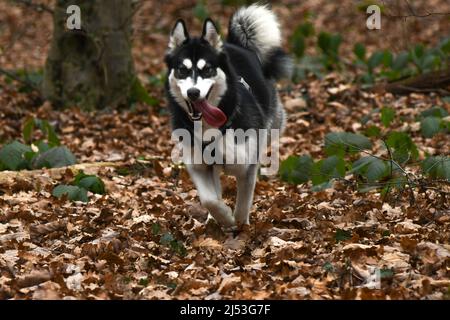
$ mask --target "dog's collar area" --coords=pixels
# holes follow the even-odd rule
[[[234,119],[236,115],[239,111],[239,103],[234,109],[230,116],[229,116],[227,121],[223,127],[222,126],[221,130],[223,134],[227,128],[228,130],[231,126]],[[245,89],[251,93],[251,88],[250,86],[245,80],[242,76],[240,76],[238,82],[238,83],[242,84],[245,88]]]
[[[239,105],[236,105],[236,106],[231,114],[228,118],[227,122],[219,129],[223,135],[224,133],[225,135],[226,130],[232,127],[232,123],[236,115],[239,111]],[[202,147],[204,148],[206,147],[213,142],[214,142],[214,138],[213,138],[209,141],[202,141]]]
[[[220,129],[223,135],[224,134],[226,130],[230,128],[234,119],[236,115],[239,111],[239,105],[236,105],[233,111],[230,116],[229,116],[227,121]],[[242,84],[245,88],[247,91],[251,92],[251,88],[249,84],[247,83],[243,77],[239,77],[238,83]],[[215,140],[213,139],[210,141],[203,141],[202,144],[203,148],[207,147],[210,144]]]
[[[251,92],[251,88],[249,84],[247,83],[243,77],[239,77],[239,78],[238,82],[242,84],[247,90],[247,91]]]
[[[239,107],[239,105],[236,105],[233,111],[229,117],[228,117],[227,121],[223,127],[222,126],[221,130],[223,133],[225,130],[230,128],[235,117],[238,111]]]

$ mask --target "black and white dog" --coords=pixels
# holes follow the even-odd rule
[[[168,69],[168,78],[166,84],[167,97],[172,118],[172,130],[184,129],[191,133],[194,138],[188,142],[192,148],[195,139],[194,127],[200,123],[204,129],[216,128],[219,134],[213,140],[200,136],[202,151],[213,141],[223,143],[227,152],[232,149],[224,139],[224,133],[230,129],[238,130],[283,129],[285,120],[285,114],[274,82],[290,74],[291,61],[281,48],[281,31],[275,15],[267,6],[251,5],[236,12],[231,19],[227,41],[223,42],[213,21],[209,19],[205,21],[201,37],[190,37],[183,20],[178,20],[171,33],[166,62]],[[207,164],[187,160],[185,164],[192,180],[196,187],[202,204],[216,221],[226,228],[249,224],[249,213],[251,209],[258,168],[258,163]],[[220,179],[221,170],[236,177],[237,183],[237,198],[234,212],[223,202]],[[259,135],[255,138],[244,139],[246,143],[261,146],[266,138]],[[234,149],[240,152],[243,144],[233,139]],[[255,152],[261,152],[260,148],[253,148]],[[216,159],[225,155],[215,154]]]

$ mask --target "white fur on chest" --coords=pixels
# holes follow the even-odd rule
[[[183,153],[183,162],[191,164],[220,165],[226,170],[231,172],[242,166],[245,168],[249,165],[258,163],[259,157],[258,153],[264,148],[258,147],[258,142],[260,145],[266,141],[263,136],[262,142],[256,135],[240,136],[237,139],[233,134],[229,133],[223,136],[219,130],[211,130],[200,136],[196,136],[194,140],[194,146],[190,145],[190,141],[183,141],[190,146],[184,145],[183,151],[189,151]],[[205,147],[202,147],[202,143],[207,143]]]

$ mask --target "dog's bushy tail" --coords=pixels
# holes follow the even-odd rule
[[[235,13],[230,21],[229,27],[228,42],[246,48],[255,52],[258,56],[262,64],[264,73],[267,78],[279,79],[290,76],[292,67],[292,62],[289,56],[285,53],[281,47],[281,33],[280,26],[274,13],[269,9],[267,5],[254,4],[250,6],[242,8]]]

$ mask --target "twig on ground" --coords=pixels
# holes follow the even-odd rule
[[[411,207],[415,202],[415,198],[413,188],[413,182],[410,177],[408,173],[393,159],[393,156],[391,150],[389,146],[385,140],[383,140],[383,142],[387,149],[388,150],[390,166],[390,176],[392,176],[392,166],[393,164],[397,166],[402,172],[408,181],[408,186],[410,198],[411,199],[409,199]]]
[[[385,13],[384,15],[391,18],[397,18],[406,19],[411,17],[420,18],[424,18],[434,16],[444,16],[449,15],[450,17],[450,12],[429,12],[428,10],[426,14],[420,14],[416,13],[413,7],[408,0],[404,0],[407,6],[410,13],[411,14],[398,15]],[[385,7],[386,5],[385,1],[381,1]]]
[[[0,172],[0,182],[5,181],[9,178],[18,178],[16,177],[22,178],[33,177],[38,175],[42,175],[44,172],[49,174],[51,176],[64,173],[68,169],[72,171],[76,171],[85,170],[90,168],[111,167],[118,167],[128,164],[125,162],[97,162],[93,163],[86,163],[78,164],[70,166],[58,168],[44,169],[29,170],[15,171],[4,171]]]

